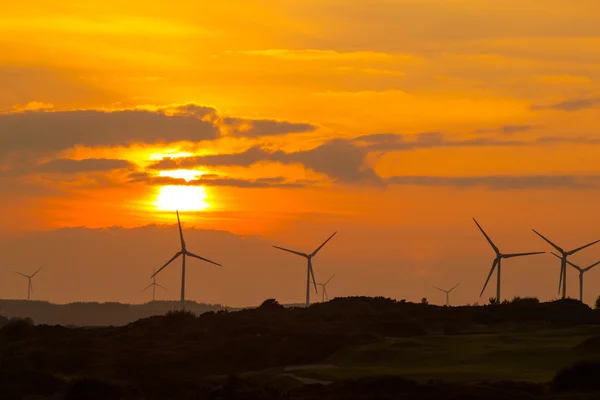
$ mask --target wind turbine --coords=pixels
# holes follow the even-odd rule
[[[511,258],[532,255],[543,254],[546,252],[511,253],[513,254],[502,254],[496,245],[495,245],[476,220],[473,218],[474,221],[493,249],[497,255],[494,260],[489,274],[482,290],[480,296],[481,297],[494,271],[497,266],[497,301],[500,302],[501,298],[500,296],[501,292],[501,260],[507,258]]]
[[[151,287],[153,288],[152,291],[152,300],[154,303],[155,299],[155,295],[156,287],[159,287],[165,290],[169,290],[167,288],[161,285],[156,282],[156,278],[157,277],[153,276],[153,282],[145,288],[142,290],[144,291]]]
[[[562,255],[561,260],[561,267],[559,283],[559,294],[560,292],[560,287],[562,282],[562,299],[566,299],[566,292],[567,288],[566,283],[566,273],[567,257],[596,243],[600,242],[600,240],[595,241],[570,251],[566,251],[561,248],[542,235],[534,229],[531,230],[552,246]]]
[[[455,286],[448,290],[446,290],[433,286],[434,288],[443,292],[446,293],[446,306],[448,306],[450,305],[449,300],[449,296],[450,292],[452,292],[456,287],[460,285],[460,283],[459,283],[455,285]]]
[[[311,275],[313,281],[316,293],[318,293],[317,286],[314,276],[314,273],[311,260],[325,244],[335,236],[337,232],[335,232],[325,241],[313,252],[309,254],[299,252],[276,246],[272,246],[275,248],[298,255],[307,259],[307,276],[306,299],[306,306],[308,307],[310,304],[310,289]]]
[[[40,272],[43,267],[40,267],[36,272],[31,275],[27,275],[16,271],[14,271],[15,273],[27,278],[28,278],[28,290],[27,299],[29,302],[33,289],[32,282],[32,278],[38,273]]]
[[[569,261],[566,262],[579,272],[580,290],[580,300],[583,304],[583,288],[584,284],[583,281],[584,273],[590,270],[594,267],[600,264],[600,261],[597,262],[585,268],[582,268],[576,265]],[[562,259],[562,257],[552,252],[551,254],[560,259]],[[561,278],[562,276],[562,268],[561,270]]]
[[[206,262],[219,266],[222,265],[197,255],[188,251],[185,243],[180,220],[178,211],[176,211],[177,217],[180,236],[181,246],[181,250],[176,253],[173,257],[156,272],[150,277],[153,278],[165,268],[180,256],[182,256],[182,272],[181,295],[181,305],[182,309],[185,309],[185,279],[186,257],[187,256],[199,259]]]
[[[322,288],[322,302],[325,302],[325,299],[329,300],[329,298],[326,290],[326,286],[332,279],[335,275],[334,273],[324,284],[321,284],[317,283],[317,286],[321,286]]]

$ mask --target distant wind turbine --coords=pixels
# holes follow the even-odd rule
[[[566,262],[579,272],[580,294],[580,300],[583,304],[583,290],[584,284],[583,279],[584,277],[584,273],[590,270],[594,267],[600,264],[600,261],[597,262],[585,268],[582,268],[576,265],[569,261]],[[552,252],[551,254],[558,258],[562,260],[562,257]],[[563,274],[562,271],[562,267],[561,269],[561,278]]]
[[[450,304],[449,299],[449,295],[456,287],[460,285],[460,282],[453,287],[451,289],[447,290],[442,289],[435,286],[433,286],[434,288],[443,292],[446,294],[446,306],[449,306]]]
[[[182,272],[181,295],[181,305],[182,309],[185,309],[185,279],[186,257],[187,256],[199,259],[206,262],[219,266],[222,265],[197,255],[188,251],[185,243],[178,211],[176,211],[177,217],[180,236],[181,246],[181,250],[178,252],[165,264],[156,272],[150,277],[153,278],[165,268],[180,256],[182,256]]]
[[[501,259],[509,258],[532,255],[543,254],[546,252],[513,253],[511,254],[502,254],[483,229],[475,219],[473,218],[474,221],[493,249],[495,251],[496,255],[491,268],[490,272],[488,276],[481,292],[480,297],[482,296],[489,281],[494,271],[497,266],[497,293],[496,298],[499,303],[501,300]]]
[[[581,250],[600,242],[600,239],[570,251],[566,251],[561,248],[542,235],[534,229],[531,230],[539,236],[545,241],[552,246],[562,255],[561,260],[561,268],[559,282],[559,294],[560,292],[562,282],[562,298],[565,299],[567,294],[566,277],[566,273],[567,257],[576,253]]]
[[[156,282],[156,276],[153,276],[153,282],[145,288],[142,290],[145,291],[150,287],[154,288],[152,290],[152,299],[153,303],[155,301],[155,297],[156,287],[159,287],[165,290],[169,290],[167,288],[161,285]]]
[[[311,275],[316,293],[318,293],[317,286],[315,279],[311,260],[325,244],[335,236],[337,232],[334,232],[331,236],[318,247],[315,251],[310,254],[299,252],[276,246],[272,246],[275,248],[298,255],[307,259],[307,276],[306,299],[306,306],[308,307],[310,304],[310,289]]]
[[[27,275],[16,271],[14,271],[15,273],[24,277],[28,278],[28,287],[27,300],[29,301],[31,298],[31,293],[33,292],[32,279],[36,274],[40,272],[43,267],[40,267],[36,272],[31,275]]]
[[[326,299],[329,300],[328,294],[326,289],[326,285],[332,280],[335,275],[334,273],[324,284],[317,283],[316,285],[322,287],[322,302],[325,302]]]

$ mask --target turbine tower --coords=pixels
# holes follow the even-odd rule
[[[449,295],[456,287],[460,285],[460,282],[453,287],[451,289],[447,290],[442,289],[435,286],[432,286],[436,289],[445,293],[446,295],[446,306],[449,306],[450,304],[449,299]]]
[[[600,264],[600,261],[597,262],[585,268],[582,268],[576,265],[569,261],[566,262],[579,272],[580,294],[580,300],[583,304],[583,290],[584,284],[583,280],[584,276],[584,273],[590,270],[594,267]],[[562,257],[552,252],[551,254],[560,259],[562,259]],[[562,269],[561,267],[561,278],[562,276]]]
[[[180,220],[179,216],[178,211],[176,211],[177,217],[180,236],[181,245],[181,249],[165,264],[156,272],[150,277],[153,278],[165,268],[180,256],[182,256],[182,272],[181,295],[181,305],[183,311],[185,308],[185,280],[186,258],[187,256],[195,258],[218,266],[222,265],[199,256],[187,250],[186,245],[183,234]]]
[[[31,294],[33,290],[32,282],[32,278],[38,273],[40,272],[43,267],[40,267],[36,272],[31,275],[28,275],[15,271],[15,273],[27,278],[28,278],[28,287],[27,300],[29,301],[31,297]]]
[[[600,240],[595,241],[570,251],[566,251],[549,240],[534,229],[531,230],[539,236],[545,241],[556,249],[561,255],[561,267],[559,283],[559,294],[560,292],[560,286],[562,282],[562,299],[565,299],[567,290],[566,281],[566,273],[567,257],[576,253],[581,250],[600,242]]]
[[[299,252],[276,246],[272,246],[275,248],[298,255],[307,259],[307,276],[306,299],[306,306],[308,307],[310,304],[310,289],[311,275],[316,293],[318,293],[317,287],[312,266],[312,259],[325,244],[335,236],[337,232],[335,232],[325,241],[313,252],[309,254]]]
[[[318,283],[315,285],[323,287],[322,288],[322,302],[325,302],[325,299],[329,300],[328,294],[326,289],[326,285],[332,280],[335,275],[334,273],[324,284],[320,284]]]
[[[480,297],[482,296],[489,281],[494,271],[497,266],[497,293],[496,298],[499,303],[501,300],[501,260],[504,259],[524,256],[542,254],[546,253],[544,252],[514,253],[510,254],[502,254],[498,248],[493,242],[476,220],[473,218],[474,221],[491,246],[495,252],[496,256],[493,262],[490,272],[488,276],[481,292]]]
[[[155,301],[155,297],[156,287],[159,287],[165,290],[169,290],[167,288],[161,285],[156,282],[156,278],[157,277],[153,276],[153,282],[145,288],[142,290],[145,291],[150,287],[154,288],[152,290],[152,299],[153,303]],[[153,272],[155,272],[154,269]]]

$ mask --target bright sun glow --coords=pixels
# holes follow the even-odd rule
[[[179,170],[164,170],[159,172],[159,176],[164,177],[169,177],[183,179],[187,182],[196,179],[200,176],[204,174],[204,172],[193,170],[186,170],[183,169]]]
[[[160,189],[155,205],[158,209],[166,211],[172,211],[176,210],[183,211],[199,211],[207,209],[210,205],[206,202],[207,194],[204,187],[198,186],[165,186]]]

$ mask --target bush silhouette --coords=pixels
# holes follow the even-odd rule
[[[0,330],[0,336],[10,341],[14,341],[26,337],[27,333],[30,331],[34,324],[31,318],[11,318]]]
[[[579,363],[558,372],[552,382],[554,389],[560,392],[565,392],[569,391],[574,392],[579,392],[600,391],[600,379],[597,378],[600,376],[600,362],[593,362],[589,361]]]
[[[595,302],[595,308],[596,310],[600,310],[600,296],[598,296]]]
[[[266,299],[259,307],[259,308],[264,309],[283,309],[284,307],[275,299],[270,298],[272,299]]]

